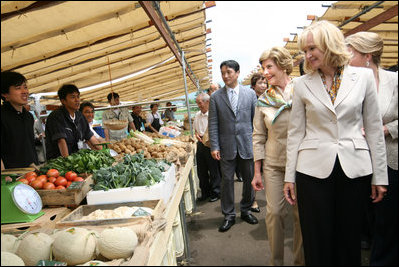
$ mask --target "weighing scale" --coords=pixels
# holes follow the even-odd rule
[[[16,177],[16,175],[8,175],[2,173],[1,190],[1,224],[8,223],[20,223],[31,222],[45,214],[42,210],[42,201],[39,194],[31,187],[18,181],[10,182],[5,182],[5,176]]]

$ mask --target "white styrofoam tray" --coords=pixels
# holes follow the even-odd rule
[[[163,173],[164,177],[164,180],[154,185],[149,187],[145,186],[136,186],[129,188],[112,189],[105,191],[104,190],[94,191],[92,190],[88,192],[87,197],[87,205],[107,204],[128,202],[137,201],[142,201],[162,199],[164,202],[166,204],[171,196],[176,180],[175,175],[175,166],[173,163],[168,170]]]

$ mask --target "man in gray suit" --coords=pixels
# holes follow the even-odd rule
[[[219,228],[219,232],[225,232],[235,223],[234,192],[234,174],[237,165],[243,179],[243,188],[242,199],[240,203],[241,218],[245,221],[251,224],[257,224],[258,222],[255,216],[252,215],[250,209],[254,199],[254,193],[251,183],[254,173],[254,169],[252,141],[253,120],[257,98],[254,90],[242,86],[238,84],[239,68],[239,64],[233,60],[228,60],[221,63],[220,67],[222,76],[225,86],[211,95],[209,111],[209,121],[208,125],[211,148],[211,154],[214,159],[220,160],[222,176],[221,197],[221,206],[224,217],[224,222]]]

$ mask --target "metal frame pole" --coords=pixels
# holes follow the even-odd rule
[[[180,214],[182,230],[183,234],[184,246],[184,253],[186,261],[188,261],[192,258],[191,257],[189,246],[188,234],[186,222],[185,208],[184,197],[182,196],[179,206],[179,210]]]

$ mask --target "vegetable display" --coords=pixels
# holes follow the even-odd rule
[[[59,171],[59,175],[63,176],[69,171],[73,171],[79,174],[82,173],[93,173],[93,171],[102,168],[110,166],[115,160],[110,154],[108,149],[102,150],[98,150],[82,149],[77,152],[72,154],[65,158],[61,157],[49,160],[47,164],[39,170],[43,173],[47,173],[51,169],[55,169]]]
[[[117,227],[107,228],[100,232],[79,227],[72,227],[63,230],[55,231],[51,236],[41,232],[29,233],[25,233],[18,237],[10,235],[2,235],[2,246],[5,245],[5,241],[9,242],[7,250],[2,247],[1,256],[1,266],[33,266],[42,261],[56,261],[70,265],[77,265],[92,266],[91,263],[97,266],[97,262],[104,266],[107,264],[97,260],[106,258],[111,260],[114,259],[126,259],[131,257],[139,243],[138,237],[135,231],[128,227]],[[16,249],[15,240],[21,241],[16,252],[9,252]]]
[[[155,137],[154,138],[148,137],[149,133],[144,134],[139,132],[138,133],[131,131],[132,137],[120,140],[120,141],[109,144],[109,148],[114,150],[120,154],[129,154],[144,153],[144,157],[147,159],[165,159],[170,162],[176,162],[180,159],[180,163],[184,163],[192,149],[191,143],[175,139],[171,139]]]
[[[91,185],[94,190],[105,190],[137,186],[150,186],[161,181],[163,178],[162,172],[169,168],[169,164],[164,161],[160,161],[144,159],[143,153],[139,153],[134,155],[126,154],[122,163],[106,168],[102,168],[96,171],[94,171],[93,176],[94,185]]]
[[[72,171],[68,171],[66,174],[66,177],[59,176],[60,172],[56,169],[48,170],[46,175],[41,175],[37,176],[36,172],[30,172],[26,174],[22,177],[16,180],[31,186],[36,190],[42,190],[40,189],[49,190],[54,190],[65,189],[69,187],[73,182],[81,182],[85,180],[81,177],[78,177],[76,173]]]

